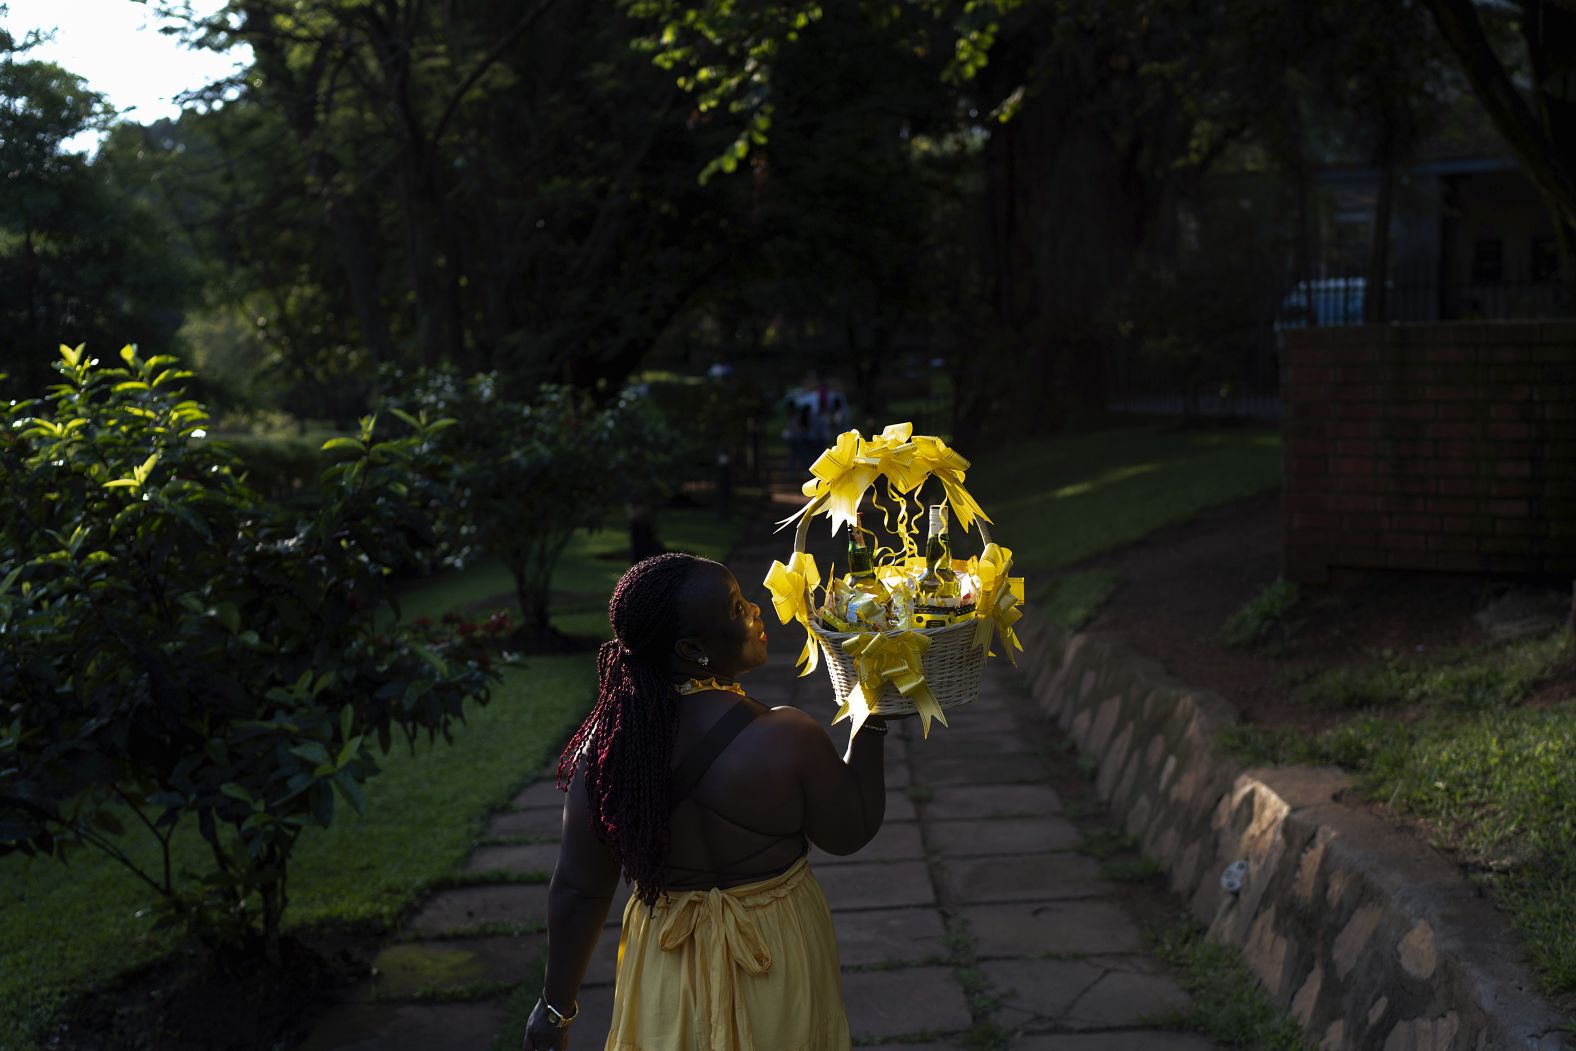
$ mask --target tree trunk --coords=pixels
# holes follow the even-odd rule
[[[1387,130],[1381,150],[1381,171],[1375,207],[1364,301],[1364,322],[1371,324],[1383,323],[1388,318],[1388,306],[1387,302],[1391,219],[1396,166],[1392,136]]]
[[[344,266],[362,337],[374,365],[396,361],[396,353],[387,316],[381,301],[377,274],[368,245],[368,237],[364,221],[350,204],[330,190],[326,203],[325,212]]]

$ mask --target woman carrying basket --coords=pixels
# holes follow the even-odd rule
[[[598,652],[599,700],[560,758],[559,787],[566,792],[561,851],[549,892],[549,950],[544,989],[527,1025],[526,1050],[566,1048],[578,991],[622,872],[635,888],[624,913],[608,1051],[837,1051],[851,1047],[830,910],[805,857],[811,843],[837,855],[854,853],[874,837],[884,817],[883,719],[872,717],[840,758],[826,731],[810,717],[788,706],[770,709],[745,695],[736,679],[768,658],[760,607],[744,598],[732,573],[716,562],[674,552],[637,562],[619,581],[609,605],[615,638]]]

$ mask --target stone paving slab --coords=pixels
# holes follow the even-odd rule
[[[1005,1025],[1019,1026],[1034,1020],[1053,1020],[1063,1018],[1077,1001],[1106,973],[1106,969],[1083,958],[1068,959],[1015,959],[988,961],[979,966],[990,982],[993,992],[1003,1002],[997,1018]]]
[[[502,870],[518,873],[537,872],[551,874],[556,864],[560,849],[557,843],[501,846],[483,846],[476,849],[467,861],[464,871],[471,872]]]
[[[571,1029],[570,1047],[578,1051],[600,1051],[611,1029],[614,988],[610,985],[593,987],[583,986],[577,1000],[580,1010],[579,1016]],[[487,1051],[491,1046],[491,1042],[475,1046],[476,1051]],[[461,1045],[457,1044],[449,1045],[460,1051]]]
[[[844,997],[851,1032],[854,1038],[888,1038],[908,1034],[963,1031],[973,1024],[963,993],[949,967],[918,967],[909,969],[845,973],[843,977]]]
[[[369,994],[385,999],[404,999],[424,991],[451,990],[478,983],[533,983],[539,980],[546,949],[545,934],[515,937],[490,937],[392,943],[385,947],[372,962],[376,972],[370,983]]]
[[[555,779],[541,779],[533,782],[516,795],[511,804],[516,809],[550,808],[561,812],[564,801],[564,793],[558,790]]]
[[[1046,774],[1045,764],[1038,754],[1026,752],[1001,755],[955,755],[941,754],[938,748],[938,755],[919,754],[914,761],[914,779],[920,783],[939,786],[962,784],[995,784],[1037,782],[1042,781]]]
[[[434,1048],[490,1048],[503,1020],[503,1005],[496,1002],[452,1004],[352,1004],[341,1006],[330,1013],[295,1051],[430,1051]]]
[[[917,821],[918,815],[915,806],[905,791],[889,790],[886,794],[886,800],[884,822],[895,821]]]
[[[839,914],[834,921],[840,961],[845,967],[861,967],[897,961],[913,963],[933,962],[943,957],[946,951],[942,941],[945,931],[939,912],[932,907],[856,910]]]
[[[928,820],[949,820],[1051,815],[1060,811],[1060,798],[1053,788],[1043,785],[956,785],[937,789],[932,800],[926,804],[925,815]]]
[[[1122,964],[1138,958],[1030,959],[990,961],[980,965],[1003,1003],[997,1018],[1008,1027],[1031,1030],[1103,1029],[1139,1025],[1155,1014],[1186,1010],[1192,999],[1168,977],[1147,972],[1147,968],[1130,969]]]
[[[1060,1022],[1067,1028],[1106,1029],[1119,1026],[1141,1024],[1145,1018],[1153,1015],[1187,1010],[1191,1005],[1191,998],[1169,977],[1120,971],[1108,971],[1084,993]]]
[[[948,724],[943,728],[933,723],[931,739],[936,741],[969,735],[1017,732],[1019,727],[1017,717],[1005,707],[989,707],[975,704],[971,704],[946,712]]]
[[[441,891],[425,902],[405,929],[419,935],[430,935],[465,929],[488,923],[545,923],[548,888],[545,884],[534,885],[498,885],[452,888]]]
[[[489,836],[521,836],[550,837],[556,842],[561,835],[562,831],[561,811],[549,808],[541,807],[524,810],[506,811],[492,815],[486,823],[485,834]]]
[[[825,866],[854,863],[899,860],[923,860],[926,853],[919,826],[916,822],[884,821],[881,828],[873,839],[856,853],[848,855],[834,855],[812,845],[809,857],[812,868],[819,869]]]
[[[921,755],[925,749],[934,748],[936,754],[949,756],[978,755],[989,756],[1028,753],[1036,753],[1038,750],[1033,740],[1016,729],[977,731],[936,727],[929,740],[920,740],[916,734],[910,745],[914,755]]]
[[[1072,849],[1079,840],[1079,833],[1072,823],[1060,817],[1042,817],[941,821],[927,822],[927,835],[930,846],[945,855],[970,856],[1028,853]]]
[[[1010,1046],[1013,1051],[1216,1051],[1216,1045],[1199,1036],[1148,1030],[1130,1030],[1085,1034],[1028,1035],[1015,1040]]]
[[[857,862],[827,867],[815,873],[833,912],[876,907],[934,906],[937,901],[927,865],[921,861],[895,861],[891,862]]]
[[[1024,902],[1090,897],[1111,894],[1117,887],[1101,875],[1099,863],[1081,854],[1061,852],[1020,855],[1005,855],[972,859],[948,859],[941,864],[944,885],[955,901],[963,903]]]
[[[981,905],[967,907],[961,910],[976,940],[976,952],[981,959],[1075,953],[1080,954],[1142,952],[1142,935],[1128,914],[1116,904],[1100,901],[1067,901],[1035,904]]]

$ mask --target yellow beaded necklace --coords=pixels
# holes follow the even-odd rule
[[[689,695],[701,692],[712,691],[724,691],[734,693],[742,697],[747,696],[743,688],[736,682],[723,683],[714,677],[703,679],[692,678],[675,686],[676,692],[680,695]]]

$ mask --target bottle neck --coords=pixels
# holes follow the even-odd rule
[[[850,575],[858,577],[873,575],[873,563],[869,547],[851,545],[848,554],[848,562]]]

